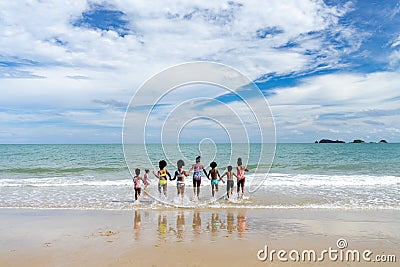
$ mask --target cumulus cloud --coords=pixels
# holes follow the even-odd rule
[[[270,104],[278,126],[278,136],[283,140],[290,140],[292,134],[296,134],[300,140],[307,141],[311,138],[346,138],[348,142],[353,138],[360,137],[375,141],[380,138],[399,140],[399,136],[394,129],[400,129],[400,117],[398,92],[397,88],[400,83],[399,73],[383,72],[365,75],[357,74],[333,74],[314,77],[304,80],[302,84],[292,88],[276,89],[274,94],[269,98]]]
[[[169,1],[168,5],[163,1],[129,1],[117,0],[104,2],[100,0],[84,1],[74,0],[67,3],[59,1],[0,2],[0,86],[3,90],[0,100],[0,107],[5,108],[2,114],[3,121],[11,128],[12,119],[19,119],[9,109],[18,110],[26,115],[21,123],[52,120],[54,115],[66,128],[86,125],[93,128],[80,136],[97,132],[95,127],[121,127],[123,115],[123,108],[140,85],[153,75],[171,65],[194,60],[210,60],[230,65],[240,70],[252,79],[267,83],[270,78],[288,75],[296,77],[320,71],[338,69],[347,64],[342,59],[344,55],[350,55],[359,49],[366,36],[350,23],[342,24],[341,19],[356,7],[350,2],[340,5],[328,5],[321,1],[306,0],[274,1]],[[393,89],[397,73],[379,73],[366,76],[342,73],[306,79],[298,86],[291,88],[276,88],[271,99],[280,129],[290,129],[296,136],[301,135],[321,117],[329,113],[336,114],[342,106],[346,115],[369,110],[394,108],[396,94],[388,92]],[[341,125],[340,119],[332,120],[328,126],[325,121],[318,123],[319,130],[333,132],[336,124]],[[14,142],[22,131],[14,131],[12,135],[1,134],[1,140]],[[398,55],[394,51],[388,62],[394,69],[398,64]],[[363,118],[364,124],[378,126],[389,123],[381,119],[374,125],[369,118]],[[206,107],[222,117],[220,104]],[[185,99],[177,95],[166,104],[173,104]],[[216,91],[208,93],[217,99],[224,93]],[[195,115],[199,106],[193,106],[187,113]],[[373,88],[390,88],[379,94]],[[396,38],[390,46],[394,49],[398,46]],[[104,133],[104,129],[98,128],[97,133]],[[41,114],[38,110],[46,110],[46,115]],[[289,134],[280,132],[289,139]],[[289,106],[293,112],[286,112]]]

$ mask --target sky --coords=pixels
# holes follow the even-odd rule
[[[324,138],[351,141],[358,138],[374,142],[385,139],[391,142],[400,142],[400,1],[322,1],[314,0],[206,1],[202,0],[184,1],[128,1],[124,0],[104,1],[38,1],[0,1],[0,143],[121,143],[121,135],[126,108],[132,97],[146,80],[171,66],[190,61],[207,61],[225,64],[238,70],[257,85],[268,102],[275,122],[277,142],[312,142]],[[219,106],[238,106],[229,94],[209,87],[211,98],[208,107],[220,112]],[[197,142],[199,137],[218,136],[219,132],[208,126],[201,136],[194,137],[190,134],[182,138],[181,142]],[[200,111],[196,105],[187,105],[184,113],[195,116]],[[174,106],[181,98],[165,99],[164,105]],[[162,112],[154,112],[155,119],[162,121]],[[216,120],[227,114],[214,111]],[[192,95],[190,88],[182,96]]]

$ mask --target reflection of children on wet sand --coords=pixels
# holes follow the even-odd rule
[[[141,222],[141,218],[140,211],[139,210],[135,210],[134,215],[134,229],[139,229],[140,227]]]
[[[198,211],[194,211],[193,217],[193,221],[192,225],[193,231],[195,234],[200,234],[202,231],[201,223],[201,219],[200,212]]]
[[[177,216],[176,224],[177,230],[177,238],[182,239],[184,236],[185,225],[185,221],[184,212],[182,211],[180,211]]]
[[[240,210],[238,213],[237,218],[237,231],[239,235],[239,237],[243,237],[246,230],[246,213],[244,209],[244,211]]]
[[[217,212],[213,212],[211,218],[211,232],[216,232],[220,229],[221,223],[221,221],[219,217],[219,213]]]
[[[162,216],[161,212],[158,217],[158,229],[159,237],[161,238],[165,238],[167,231],[167,217],[164,213]]]
[[[235,227],[234,226],[234,215],[232,211],[228,211],[227,216],[227,230],[229,234],[233,233]]]
[[[140,211],[136,210],[135,209],[134,218],[134,222],[133,224],[135,231],[136,229],[135,234],[135,239],[138,239],[140,235],[141,218],[141,216]]]

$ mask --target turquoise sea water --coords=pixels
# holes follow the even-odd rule
[[[247,146],[243,145],[243,157],[250,171],[246,176],[249,182],[253,179],[264,179],[263,184],[257,192],[248,195],[249,199],[234,201],[220,200],[208,206],[223,208],[230,206],[252,208],[327,208],[400,209],[400,144],[277,144],[275,157],[270,173],[266,176],[269,167],[267,162],[263,162],[258,167],[258,159],[253,153],[247,158]],[[163,207],[149,199],[141,204],[132,203],[132,180],[125,161],[122,145],[0,145],[0,207],[62,208],[85,209],[130,209],[134,204],[147,209]],[[148,156],[156,167],[158,160],[165,158],[163,151],[169,150],[168,156],[169,164],[167,168],[172,174],[175,169],[174,163],[182,156],[186,159],[186,170],[192,162],[188,161],[202,152],[204,165],[208,166],[209,162],[214,159],[218,162],[220,171],[224,172],[228,164],[235,165],[236,157],[231,158],[230,151],[231,147],[227,144],[219,144],[211,147],[186,144],[181,146],[181,151],[171,152],[168,147],[154,144],[147,147],[148,155],[134,155],[135,168],[154,168],[146,162]],[[210,199],[209,181],[203,179],[201,199]],[[168,199],[173,202],[176,197],[175,181],[169,183]],[[151,194],[158,196],[155,176],[151,175],[152,183],[149,188]],[[187,178],[187,199],[192,197],[191,178]],[[252,144],[251,151],[257,151],[259,144]],[[225,184],[220,185],[220,195],[225,192]],[[257,166],[262,172],[253,174]]]

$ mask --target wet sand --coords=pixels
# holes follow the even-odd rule
[[[1,238],[0,253],[0,266],[282,266],[397,266],[400,256],[400,234],[399,230],[400,211],[394,210],[287,209],[247,209],[177,209],[155,210],[108,211],[0,209],[0,234]],[[270,257],[264,261],[258,260],[257,253],[268,245],[268,252],[275,250],[297,251],[316,250],[318,257],[321,251],[330,247],[339,251],[358,250],[362,252],[367,249],[373,252],[370,258],[374,260],[376,255],[396,255],[397,263],[357,262],[331,261],[326,254],[323,262],[308,261],[296,262],[289,259],[285,262],[280,261],[275,253],[272,262]],[[337,245],[337,239],[346,239],[347,247],[340,250]],[[263,252],[258,256],[266,256]]]

